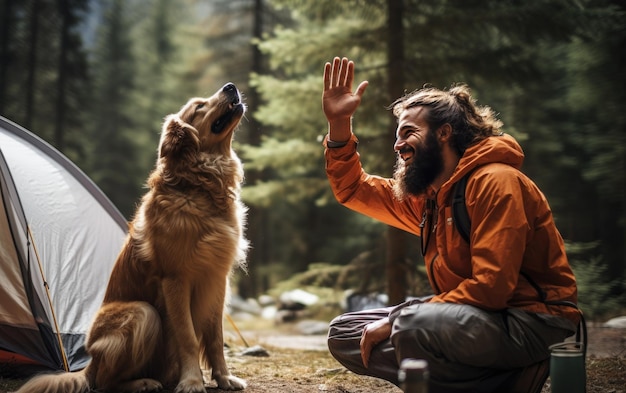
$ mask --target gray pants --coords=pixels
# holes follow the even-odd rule
[[[576,326],[565,318],[544,314],[535,314],[516,309],[510,309],[500,312],[488,312],[469,305],[412,301],[399,306],[348,313],[338,316],[331,322],[328,337],[329,350],[336,360],[355,373],[384,379],[398,385],[397,375],[400,361],[406,357],[428,360],[430,373],[430,392],[460,392],[464,391],[487,392],[498,388],[509,371],[521,369],[550,358],[548,346],[562,341],[575,332]],[[368,369],[363,366],[360,353],[360,341],[363,330],[367,324],[388,316],[395,309],[391,337],[377,345],[371,353]]]

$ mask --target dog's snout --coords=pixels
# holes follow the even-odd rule
[[[239,104],[240,100],[240,96],[238,91],[235,85],[234,84],[229,82],[222,87],[222,92],[226,94],[229,97],[232,104]]]

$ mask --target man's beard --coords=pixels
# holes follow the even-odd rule
[[[425,193],[435,180],[443,171],[443,157],[441,151],[435,132],[428,131],[425,138],[424,143],[417,146],[411,163],[407,165],[398,153],[397,161],[393,177],[394,181],[393,188],[394,194],[399,200],[403,200],[408,197]]]

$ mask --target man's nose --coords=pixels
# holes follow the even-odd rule
[[[406,141],[399,138],[398,137],[395,142],[393,147],[395,152],[399,152],[406,144]]]

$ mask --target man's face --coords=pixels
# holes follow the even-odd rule
[[[435,131],[430,129],[425,119],[427,111],[426,107],[413,107],[405,110],[400,114],[394,147],[398,156],[394,176],[394,193],[399,199],[403,199],[410,195],[418,195],[424,193],[428,188],[443,171],[443,158],[440,145],[437,139]]]

